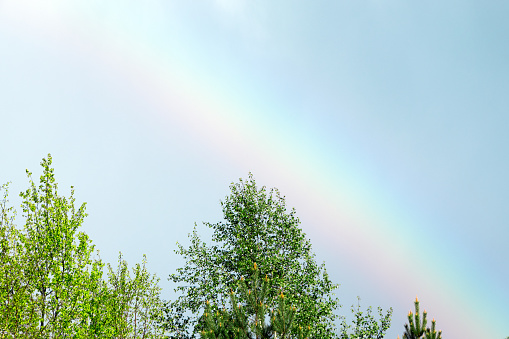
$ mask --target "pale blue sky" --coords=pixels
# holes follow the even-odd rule
[[[279,188],[297,212],[316,252],[338,284],[343,315],[359,294],[363,304],[395,308],[389,339],[400,334],[416,293],[448,338],[472,335],[486,328],[490,337],[509,336],[508,245],[509,162],[506,155],[509,142],[509,46],[507,42],[509,5],[506,1],[268,1],[226,0],[121,2],[79,1],[68,3],[57,1],[0,0],[0,182],[12,181],[11,200],[18,205],[17,193],[26,187],[25,167],[39,175],[39,161],[50,152],[53,156],[57,179],[63,192],[74,184],[78,201],[87,201],[89,215],[84,226],[106,261],[113,262],[120,250],[133,265],[146,252],[150,268],[159,275],[167,297],[171,288],[165,278],[183,263],[172,252],[176,241],[184,243],[195,222],[221,220],[220,202],[229,192],[228,185],[252,171],[259,184]],[[403,266],[397,259],[406,255],[403,246],[413,246],[422,272],[435,276],[436,285],[385,288],[377,279],[398,280],[397,276],[419,268]],[[378,272],[365,263],[376,259],[361,256],[363,243],[344,251],[333,242],[373,241],[373,229],[385,234],[376,249],[390,253]],[[467,320],[467,328],[458,328],[454,300],[458,297],[478,311],[479,323]],[[457,296],[451,296],[451,286],[457,287]],[[339,214],[352,223],[334,219]]]

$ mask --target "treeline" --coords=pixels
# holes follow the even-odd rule
[[[390,325],[392,308],[385,313],[378,307],[379,318],[375,319],[370,306],[366,312],[352,306],[353,323],[348,325],[343,317],[339,330],[336,326],[338,301],[333,292],[339,286],[330,281],[324,264],[317,264],[309,241],[301,229],[294,209],[287,211],[284,199],[277,189],[258,189],[251,173],[248,180],[230,185],[231,193],[222,203],[224,222],[204,224],[213,230],[212,246],[203,242],[195,229],[190,236],[191,244],[187,249],[179,244],[176,253],[184,257],[186,264],[169,277],[176,284],[177,300],[162,301],[157,277],[146,271],[146,259],[130,268],[120,255],[116,267],[102,262],[88,236],[79,230],[86,216],[85,203],[75,207],[74,189],[68,198],[59,195],[50,154],[41,163],[43,171],[37,186],[28,170],[29,188],[21,194],[24,225],[21,229],[15,226],[16,211],[8,203],[8,184],[2,185],[3,199],[0,204],[0,338],[265,338],[331,338],[350,339],[383,338]],[[408,316],[409,322],[405,327],[404,338],[441,338],[441,332],[436,332],[434,319],[431,328],[426,328],[426,312],[421,321],[416,299],[416,314]]]
[[[8,185],[1,186],[4,193],[1,204],[0,235],[0,338],[160,338],[163,331],[156,323],[162,314],[162,302],[157,278],[146,271],[145,259],[130,270],[120,255],[117,268],[105,264],[94,253],[94,247],[86,234],[78,230],[86,217],[85,204],[76,208],[73,188],[69,198],[59,197],[51,163],[51,155],[42,161],[43,172],[38,187],[32,180],[31,173],[27,171],[30,187],[20,194],[25,224],[22,229],[16,229],[14,222],[15,210],[7,205]]]

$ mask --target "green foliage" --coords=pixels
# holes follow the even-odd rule
[[[440,331],[439,330],[437,334],[435,327],[436,323],[435,319],[433,319],[431,329],[429,328],[426,329],[425,334],[425,338],[428,339],[440,339],[442,338],[441,335],[442,332]]]
[[[250,287],[242,276],[239,282],[240,299],[244,305],[241,304],[232,290],[230,293],[232,307],[235,323],[246,336],[251,332],[258,338],[268,338],[272,331],[270,324],[266,324],[266,316],[268,313],[268,307],[267,303],[269,298],[269,280],[266,275],[265,279],[259,279],[259,270],[255,262],[254,264]],[[249,316],[251,316],[251,321],[249,321]]]
[[[19,247],[18,234],[14,224],[14,216],[15,212],[12,207],[7,207],[8,199],[8,184],[0,186],[3,191],[3,198],[0,204],[0,302],[0,338],[5,337],[10,333],[11,329],[25,326],[26,321],[24,311],[27,308],[23,306],[28,302],[29,298],[27,294],[23,293],[25,283],[20,278],[22,267],[18,259]]]
[[[10,314],[6,326],[7,330],[13,337],[20,336],[39,338],[59,337],[63,338],[75,335],[84,336],[87,319],[86,310],[88,300],[86,292],[90,281],[90,272],[98,269],[102,263],[91,259],[93,247],[85,234],[77,231],[86,215],[84,203],[77,210],[74,205],[74,191],[71,186],[71,196],[67,198],[58,195],[50,158],[42,160],[43,171],[38,188],[31,178],[31,173],[27,171],[30,182],[30,188],[19,194],[23,200],[22,206],[25,223],[23,231],[11,232],[16,235],[13,240],[16,245],[9,260],[15,271],[10,280],[14,282],[15,289],[11,289],[3,296],[12,302],[7,310]]]
[[[141,266],[138,262],[132,270],[133,277],[131,278],[126,261],[122,260],[122,254],[119,255],[117,270],[114,270],[108,263],[108,280],[110,288],[108,290],[109,298],[105,298],[108,302],[105,307],[113,329],[112,333],[114,337],[125,338],[162,338],[163,333],[162,329],[157,326],[158,322],[162,316],[162,302],[159,297],[161,289],[158,285],[159,279],[154,275],[150,275],[146,269],[146,257],[144,256]]]
[[[25,222],[24,229],[18,230],[14,224],[15,212],[12,207],[7,207],[7,185],[3,185],[4,195],[1,205],[0,231],[0,338],[109,338],[113,337],[132,338],[156,338],[155,319],[161,309],[157,281],[146,272],[145,261],[134,268],[134,278],[130,279],[126,262],[119,263],[119,270],[114,274],[110,266],[109,282],[102,279],[104,263],[92,257],[94,247],[86,234],[78,231],[85,218],[85,203],[75,209],[74,190],[72,186],[69,199],[58,195],[57,186],[51,166],[52,159],[49,154],[41,163],[43,170],[38,187],[32,179],[31,173],[27,171],[30,187],[20,194]]]
[[[420,320],[419,302],[417,296],[414,303],[415,307],[415,315],[413,315],[411,311],[409,311],[408,318],[408,324],[404,325],[405,329],[405,333],[403,335],[403,339],[418,339],[422,338],[431,339],[441,339],[441,330],[437,333],[435,329],[435,319],[432,320],[432,324],[431,328],[426,328],[427,320],[427,313],[425,310],[423,311],[422,324]]]
[[[180,245],[178,252],[187,260],[187,265],[169,277],[176,283],[185,283],[176,288],[183,294],[176,301],[165,304],[165,317],[157,278],[146,271],[146,257],[130,271],[121,254],[116,269],[93,256],[94,247],[87,235],[79,230],[86,216],[85,204],[75,208],[74,188],[68,198],[59,195],[51,165],[52,159],[50,155],[41,162],[44,171],[37,186],[29,173],[30,188],[21,193],[25,226],[19,231],[14,224],[16,211],[8,205],[8,184],[0,187],[4,192],[0,207],[0,338],[167,338],[164,330],[171,330],[174,338],[196,338],[202,329],[204,338],[336,338],[333,312],[338,304],[332,293],[337,286],[331,283],[323,264],[319,266],[315,263],[310,244],[301,230],[294,210],[287,214],[284,198],[273,188],[268,195],[264,187],[258,190],[251,174],[248,181],[230,185],[232,193],[222,204],[225,222],[205,225],[213,229],[212,246],[208,246],[200,240],[195,229],[191,237],[191,246],[187,249]],[[358,311],[356,334],[347,338],[360,338],[360,333],[383,333],[389,320],[385,318],[379,326],[371,317],[369,308],[367,317]],[[428,338],[435,338],[434,322]],[[204,300],[215,300],[214,304],[204,304]],[[263,279],[259,277],[260,271],[266,272]],[[105,268],[108,277],[102,277]],[[203,316],[197,316],[204,309]]]
[[[297,312],[296,307],[290,305],[286,305],[286,299],[289,299],[281,292],[278,296],[278,307],[271,311],[270,319],[271,323],[270,327],[278,338],[290,338],[291,333],[299,333],[302,337],[302,326],[298,326],[294,325],[295,316]],[[305,328],[306,330],[310,330],[311,328],[308,324]]]
[[[170,276],[170,280],[178,284],[176,291],[182,294],[174,301],[167,304],[165,326],[174,333],[174,338],[196,338],[198,331],[198,317],[206,300],[215,300],[223,309],[228,303],[229,295],[228,291],[235,288],[235,283],[244,275],[248,280],[251,275],[251,263],[256,262],[259,266],[260,270],[267,273],[271,281],[271,287],[269,291],[269,307],[275,307],[277,291],[284,290],[288,298],[288,302],[296,306],[299,311],[295,316],[295,322],[302,326],[313,323],[312,336],[318,338],[335,338],[334,323],[336,316],[333,312],[339,304],[332,292],[337,286],[330,281],[324,266],[317,265],[311,250],[311,245],[300,228],[294,209],[287,214],[284,197],[281,197],[277,189],[272,189],[268,195],[265,188],[258,189],[251,173],[248,180],[230,186],[232,194],[221,203],[225,221],[214,224],[205,223],[213,232],[211,246],[207,246],[199,237],[195,228],[190,236],[191,244],[187,249],[180,245],[176,253],[182,255],[186,261],[186,265]]]
[[[426,310],[423,312],[423,316],[422,323],[420,321],[419,302],[416,297],[415,306],[415,315],[412,315],[411,310],[408,315],[408,320],[409,324],[405,324],[405,328],[404,339],[416,339],[421,338],[424,334],[427,322],[426,318],[427,316]],[[414,320],[415,317],[415,322]]]
[[[221,338],[256,339],[278,338],[283,339],[303,339],[311,329],[309,325],[305,329],[295,324],[295,317],[297,310],[294,306],[286,306],[286,297],[281,290],[277,297],[277,307],[273,309],[268,308],[270,281],[267,276],[260,278],[260,272],[255,262],[253,268],[253,274],[249,285],[243,277],[238,283],[238,298],[235,292],[230,290],[230,298],[231,302],[230,309],[213,310],[208,300],[202,317],[205,321],[205,327],[200,333],[202,338],[211,339]]]
[[[347,324],[345,320],[342,321],[341,335],[341,339],[382,339],[390,326],[391,316],[393,311],[391,307],[385,316],[383,314],[383,310],[378,306],[378,311],[380,318],[380,323],[372,316],[372,309],[370,306],[365,313],[360,310],[360,299],[358,296],[358,304],[356,309],[352,304],[351,312],[355,315],[353,334],[348,334],[348,330],[353,326]]]
[[[240,328],[234,326],[234,321],[231,316],[230,313],[225,310],[219,309],[214,310],[211,304],[207,300],[205,310],[202,317],[204,323],[204,327],[200,333],[202,338],[207,339],[212,339],[241,338]]]

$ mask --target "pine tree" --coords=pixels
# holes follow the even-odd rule
[[[260,272],[255,262],[252,269],[253,273],[250,284],[242,277],[238,283],[238,295],[230,290],[231,308],[230,312],[223,310],[214,311],[211,304],[207,301],[203,318],[206,327],[200,332],[202,338],[211,339],[233,338],[238,339],[266,339],[270,338],[287,339],[293,338],[302,339],[306,338],[306,334],[312,329],[308,325],[306,329],[297,326],[294,320],[297,311],[295,307],[286,305],[286,297],[282,290],[278,296],[278,306],[270,311],[268,305],[270,280],[266,274],[262,280],[259,276]]]
[[[232,306],[237,324],[241,326],[241,330],[245,333],[248,333],[248,328],[258,338],[270,338],[270,334],[272,331],[272,327],[270,324],[266,324],[266,316],[268,312],[268,308],[267,304],[269,287],[269,280],[267,276],[263,279],[259,279],[259,270],[255,262],[252,269],[254,273],[252,277],[250,287],[248,285],[243,277],[240,279],[239,290],[242,300],[244,300],[246,304],[245,310],[239,303],[235,295],[231,290],[231,296]],[[248,319],[243,313],[245,311],[253,316],[252,320],[249,325],[247,321]]]
[[[403,335],[403,339],[419,339],[423,338],[428,339],[441,339],[442,331],[436,332],[435,327],[436,323],[435,319],[432,320],[432,324],[431,328],[426,328],[427,320],[426,321],[427,314],[425,310],[423,312],[422,324],[420,320],[419,303],[417,296],[414,305],[415,303],[415,315],[413,315],[411,311],[409,311],[408,318],[408,324],[404,325],[405,329],[405,333]]]
[[[203,317],[206,327],[201,333],[201,337],[205,339],[220,339],[233,338],[237,339],[242,337],[238,334],[240,333],[235,333],[233,326],[233,322],[229,314],[224,310],[218,310],[214,311],[209,301],[207,301],[205,311]]]
[[[421,338],[424,334],[426,326],[427,320],[426,321],[427,314],[424,309],[422,324],[420,321],[419,302],[417,296],[414,305],[415,303],[415,313],[414,317],[410,310],[408,316],[408,320],[409,324],[404,324],[405,332],[403,336],[404,339],[417,339]],[[415,323],[413,322],[415,317]]]
[[[436,323],[435,319],[433,319],[431,329],[429,328],[426,329],[425,338],[428,339],[439,339],[443,338],[441,336],[442,332],[441,330],[437,333],[435,329],[435,323]]]
[[[285,301],[285,296],[282,291],[278,297],[279,301],[278,308],[274,310],[271,314],[272,325],[275,332],[280,334],[280,338],[286,338],[290,334],[292,329],[292,325],[296,311],[296,307],[287,307]]]

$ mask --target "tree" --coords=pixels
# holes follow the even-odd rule
[[[12,301],[8,307],[7,331],[14,337],[18,335],[37,338],[67,337],[84,335],[87,321],[85,309],[88,301],[87,299],[91,272],[99,270],[101,265],[100,261],[92,259],[93,246],[85,233],[77,231],[86,215],[84,203],[77,210],[74,205],[74,191],[71,186],[71,195],[68,199],[58,195],[51,162],[51,155],[42,160],[43,174],[40,178],[40,186],[36,186],[31,177],[31,173],[27,170],[30,183],[30,188],[20,194],[23,200],[22,206],[25,220],[24,230],[13,232],[14,253],[16,257],[11,264],[15,272],[13,276],[15,289],[10,289],[4,298]]]
[[[351,312],[355,314],[354,325],[354,332],[348,335],[348,330],[353,326],[346,324],[346,320],[342,320],[341,339],[382,339],[390,326],[391,316],[393,311],[391,307],[385,316],[383,314],[383,310],[378,306],[378,311],[380,318],[380,323],[375,319],[371,313],[373,309],[369,306],[365,314],[360,309],[360,299],[358,296],[358,304],[356,309],[352,304]]]
[[[419,339],[423,337],[427,339],[441,339],[441,330],[437,333],[435,329],[435,319],[432,320],[432,324],[431,328],[426,328],[427,320],[427,312],[424,310],[423,312],[422,323],[420,319],[419,302],[417,296],[414,303],[415,307],[415,315],[413,315],[411,311],[409,311],[408,318],[408,324],[404,324],[405,330],[403,337],[405,339]]]
[[[435,327],[436,323],[435,319],[432,319],[432,324],[431,328],[427,328],[425,332],[425,338],[428,339],[439,339],[443,338],[441,336],[442,331],[440,330],[437,334]]]
[[[0,204],[0,304],[0,337],[5,337],[14,330],[18,328],[22,328],[26,326],[26,305],[29,300],[27,293],[24,293],[25,283],[21,278],[22,267],[19,259],[20,247],[17,230],[14,224],[14,216],[15,212],[12,207],[7,207],[8,199],[8,184],[4,184],[0,188],[3,192],[3,198]]]
[[[206,327],[200,332],[201,338],[208,339],[232,338],[237,339],[267,339],[271,338],[288,339],[303,339],[312,327],[308,326],[304,329],[295,325],[296,308],[286,304],[287,297],[281,292],[277,297],[277,307],[269,310],[269,291],[270,281],[267,276],[262,279],[256,264],[254,262],[252,279],[249,284],[242,277],[238,283],[237,293],[230,291],[231,304],[229,309],[214,309],[208,300],[203,315]]]
[[[104,263],[98,258],[93,258],[94,247],[86,234],[78,231],[86,217],[85,202],[79,208],[75,208],[74,190],[71,186],[71,196],[66,198],[59,195],[53,172],[51,155],[41,161],[43,170],[38,187],[32,180],[31,173],[27,171],[31,187],[21,194],[25,223],[23,230],[18,230],[14,224],[15,209],[7,206],[7,185],[3,185],[4,197],[1,203],[0,230],[0,338],[109,338],[122,334],[122,338],[155,338],[158,333],[154,328],[155,319],[161,309],[157,281],[146,272],[144,259],[143,266],[137,265],[134,269],[134,280],[129,279],[126,262],[120,262],[116,275],[109,265],[109,282],[102,279]],[[127,305],[122,309],[124,313],[115,311],[114,305]],[[123,333],[116,324],[125,324]],[[119,281],[126,282],[121,286],[115,283]]]
[[[422,323],[420,321],[419,302],[416,296],[415,307],[415,315],[413,316],[411,311],[409,311],[408,318],[409,324],[404,325],[405,328],[404,339],[416,339],[421,338],[424,334],[427,322],[427,313],[424,309]],[[414,320],[415,317],[415,322]]]
[[[162,302],[160,298],[160,293],[161,289],[158,285],[159,278],[154,275],[150,275],[146,268],[146,258],[144,255],[142,264],[136,264],[132,271],[133,275],[131,279],[127,262],[119,255],[117,270],[115,270],[108,263],[108,276],[109,288],[107,292],[109,297],[105,306],[111,325],[111,331],[110,336],[117,338],[163,338],[164,333],[163,329],[158,326],[159,321],[162,316]]]
[[[190,237],[191,245],[187,249],[179,244],[176,253],[183,256],[187,264],[169,276],[171,280],[178,285],[175,291],[182,294],[175,300],[167,304],[165,325],[177,338],[196,338],[201,329],[198,325],[198,314],[202,313],[205,300],[216,300],[222,308],[228,304],[229,294],[224,292],[235,288],[235,283],[243,276],[250,280],[252,274],[251,265],[255,261],[262,272],[266,272],[271,282],[269,307],[274,307],[277,294],[281,291],[288,296],[288,302],[298,308],[295,318],[295,323],[303,327],[313,323],[311,336],[318,338],[335,338],[334,323],[336,316],[333,312],[338,305],[338,300],[333,295],[333,290],[338,287],[330,281],[324,266],[316,264],[309,241],[299,227],[300,222],[296,215],[295,209],[288,213],[286,209],[285,200],[276,189],[271,189],[268,195],[264,186],[259,190],[250,172],[247,182],[240,179],[240,183],[230,185],[231,193],[221,204],[225,221],[214,224],[205,223],[213,232],[211,246],[207,246],[197,234],[196,225]]]

